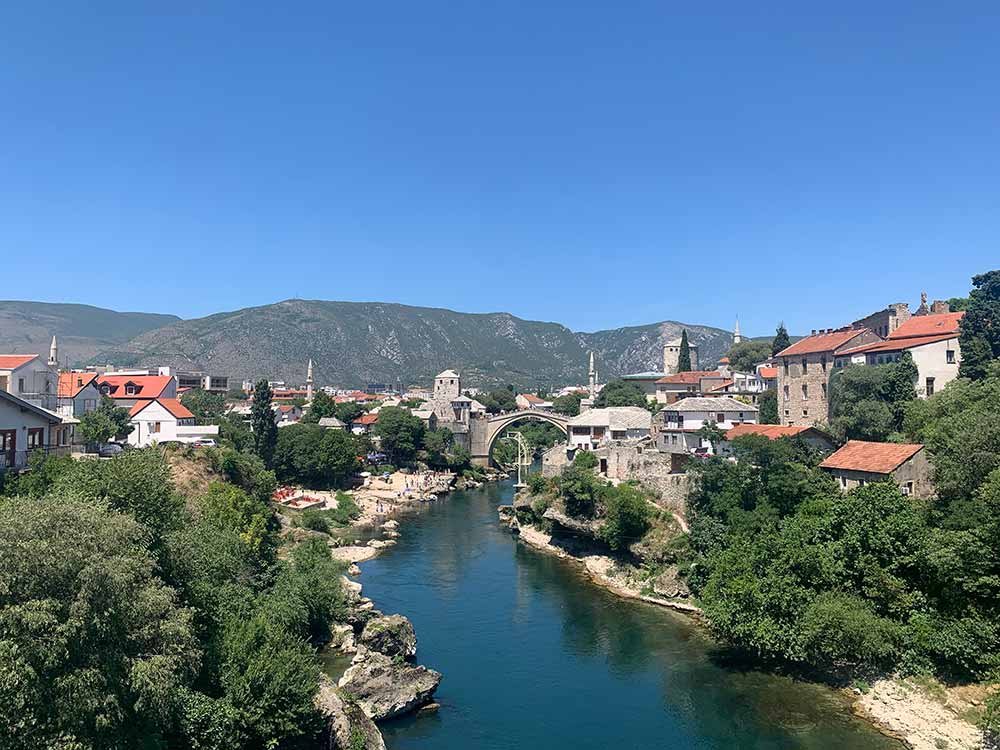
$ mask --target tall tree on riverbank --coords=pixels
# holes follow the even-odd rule
[[[690,346],[686,329],[682,329],[679,357],[678,360],[678,372],[688,372],[692,369],[690,353]]]
[[[251,408],[251,426],[253,433],[253,441],[254,451],[269,469],[272,465],[277,438],[277,428],[271,406],[273,393],[266,379],[262,379],[255,385]]]
[[[970,294],[967,310],[960,324],[961,332],[959,339],[962,353],[960,369],[960,376],[978,380],[986,377],[990,361],[1000,358],[1000,270],[994,270],[976,276],[972,279],[974,287]]]
[[[782,320],[776,330],[776,334],[772,341],[771,349],[772,357],[791,345],[790,337]]]

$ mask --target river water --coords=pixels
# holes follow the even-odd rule
[[[384,613],[400,612],[412,619],[418,638],[418,662],[444,673],[436,698],[442,707],[382,725],[389,750],[595,749],[670,748],[897,750],[902,746],[882,736],[849,713],[840,697],[828,689],[727,664],[725,654],[683,616],[652,605],[620,599],[589,582],[574,563],[537,552],[516,541],[498,522],[496,507],[512,500],[513,488],[509,481],[476,490],[457,492],[402,520],[402,538],[379,557],[362,564],[364,591]]]

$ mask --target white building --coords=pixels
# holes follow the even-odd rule
[[[918,371],[916,390],[918,397],[924,398],[932,395],[957,377],[961,360],[961,352],[959,342],[959,325],[964,312],[915,315],[897,327],[886,340],[846,350],[837,354],[834,367],[839,368],[849,364],[877,365],[898,361],[903,352],[909,351]]]
[[[55,365],[48,363],[36,354],[10,355],[0,355],[0,389],[36,406],[55,412],[58,407],[57,395],[58,383],[58,371]]]
[[[103,394],[114,400],[116,405],[126,408],[132,408],[137,402],[157,399],[177,399],[177,381],[173,376],[161,375],[111,373],[97,377],[97,388]]]
[[[568,432],[567,441],[571,449],[593,450],[613,440],[624,440],[639,439],[649,436],[652,416],[648,410],[638,407],[607,407],[609,408],[590,409],[568,420],[567,425]]]
[[[57,412],[64,417],[80,417],[97,409],[101,398],[101,394],[97,387],[96,381],[97,377],[96,373],[80,372],[64,372],[59,374],[58,379],[57,395],[58,405]]]
[[[74,421],[66,422],[58,415],[0,389],[0,471],[24,468],[32,451],[42,450],[48,452],[68,452],[73,439]]]
[[[711,446],[697,435],[700,429],[713,423],[722,430],[728,430],[740,424],[757,424],[757,407],[726,396],[713,397],[695,397],[683,399],[665,408],[656,415],[653,422],[654,445],[661,451],[673,453],[690,453],[700,448],[707,448],[711,453]]]
[[[518,408],[523,410],[538,409],[552,409],[552,402],[530,393],[518,394],[515,399]]]
[[[137,447],[144,447],[157,443],[171,442],[192,443],[202,439],[218,437],[219,429],[218,425],[196,425],[194,415],[176,399],[166,398],[137,400],[130,410],[130,421],[134,428],[127,438],[128,443]]]

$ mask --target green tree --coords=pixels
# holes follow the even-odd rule
[[[366,413],[366,409],[362,405],[355,402],[343,402],[335,405],[335,411],[334,416],[346,425],[350,425],[354,420]]]
[[[375,434],[380,438],[380,448],[388,456],[391,463],[397,466],[410,464],[414,459],[423,439],[425,428],[422,421],[405,410],[398,407],[384,407],[379,412],[379,418],[375,428]]]
[[[228,530],[238,535],[250,558],[256,560],[265,559],[270,560],[276,545],[274,534],[277,525],[273,512],[267,503],[253,498],[240,488],[223,482],[212,482],[205,493],[196,501],[197,510],[205,520],[218,528]]]
[[[353,474],[360,468],[357,457],[360,453],[356,438],[343,430],[325,430],[317,425],[301,424],[284,427],[279,431],[273,462],[275,472],[279,480],[298,483],[314,488],[322,488],[344,486]]]
[[[947,300],[950,312],[959,312],[968,310],[969,301],[970,301],[968,297],[952,297]]]
[[[225,395],[200,389],[193,389],[184,393],[181,397],[181,402],[195,417],[198,424],[204,424],[217,423],[222,417],[225,412]]]
[[[113,400],[106,396],[102,396],[98,408],[83,415],[80,419],[80,432],[86,442],[91,443],[105,443],[113,438],[121,440],[127,437],[135,428],[131,423],[128,410],[115,405]]]
[[[559,487],[560,494],[568,514],[573,516],[593,519],[603,487],[591,468],[585,468],[582,461],[579,465],[575,461],[562,471],[560,476]]]
[[[604,540],[612,550],[622,550],[641,538],[649,528],[650,505],[644,494],[634,486],[627,483],[614,488],[606,488],[603,499],[605,521],[599,532],[600,538]]]
[[[990,363],[1000,357],[1000,270],[995,270],[972,277],[973,288],[970,294],[967,310],[961,321],[959,341],[962,352],[960,376],[974,379],[986,378]]]
[[[850,366],[838,371],[830,379],[830,414],[832,431],[841,440],[853,439],[875,441],[884,441],[902,429],[907,404],[916,398],[915,384],[917,379],[917,370],[909,352],[904,352],[898,362],[874,366]]]
[[[273,393],[266,379],[261,379],[255,386],[252,399],[250,420],[253,437],[254,452],[259,456],[266,466],[271,467],[278,438],[278,432],[272,408],[272,401]]]
[[[769,359],[772,355],[771,342],[765,341],[744,340],[731,346],[727,356],[730,361],[730,367],[733,371],[752,373],[756,372],[756,365]]]
[[[332,417],[336,417],[337,407],[335,400],[322,390],[315,393],[312,401],[309,405],[302,419],[303,422],[310,423],[318,423],[321,418]]]
[[[557,398],[553,401],[553,411],[570,417],[579,415],[580,411],[580,404],[584,394],[578,392],[573,392]]]
[[[622,379],[614,379],[605,384],[595,400],[595,408],[617,407],[624,406],[634,406],[646,408],[647,399],[640,387],[633,383]]]
[[[772,339],[771,350],[772,356],[776,355],[791,345],[790,337],[786,328],[782,320],[777,328],[775,337]]]
[[[477,398],[484,406],[489,413],[496,413],[513,411],[517,410],[516,396],[512,390],[508,388],[495,389],[485,394],[480,394]]]
[[[759,399],[758,408],[758,421],[762,424],[780,424],[778,409],[777,390],[770,388],[762,393]]]
[[[48,500],[16,500],[0,505],[0,548],[18,553],[0,555],[0,629],[0,683],[5,700],[0,701],[0,744],[5,747],[118,748],[164,746],[181,691],[196,674],[201,654],[192,629],[192,611],[179,606],[174,592],[155,576],[156,564],[145,545],[147,531],[131,518],[90,503]]]
[[[425,454],[425,459],[431,467],[439,469],[448,467],[450,462],[449,456],[454,448],[454,434],[445,427],[433,430],[426,430],[423,436],[422,447]]]
[[[678,364],[678,372],[689,372],[692,368],[690,353],[690,347],[686,329],[683,329],[681,337]]]

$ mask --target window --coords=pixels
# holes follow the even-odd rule
[[[802,412],[802,416],[804,417],[808,417],[808,413],[809,415],[808,409],[803,409]]]
[[[946,351],[946,362],[949,364],[955,364],[955,351],[950,349]]]
[[[927,377],[925,383],[926,396],[931,397],[934,393],[935,378],[931,377]]]
[[[128,383],[125,387],[125,391],[126,395],[136,395],[137,389],[134,384]]]
[[[784,375],[788,377],[789,371],[789,366],[788,361],[786,358],[783,362]]]
[[[789,399],[789,387],[787,384],[783,386],[783,393],[785,400]]]
[[[25,381],[23,377],[22,377],[18,379],[18,389],[19,393],[21,393],[25,392]]]
[[[840,478],[841,486],[844,488],[848,487],[847,486],[847,481],[846,477],[842,476]]]
[[[96,410],[97,405],[96,403],[96,399],[84,399],[84,412],[87,413]]]
[[[29,428],[27,432],[27,446],[29,450],[43,447],[44,443],[44,428]]]
[[[802,357],[801,360],[801,365],[803,373],[805,373],[807,369],[808,361],[806,357]]]
[[[827,360],[825,355],[823,356],[822,356],[820,361],[821,365],[823,371],[826,372],[827,368]]]
[[[822,397],[827,400],[828,394],[828,387],[827,383],[822,383],[821,386],[822,393]]]
[[[911,496],[913,493],[914,484],[911,480],[907,482],[900,486],[903,496]]]
[[[802,398],[804,400],[808,399],[808,385],[806,384],[802,384],[801,386]]]
[[[150,433],[159,433],[161,430],[161,422],[156,422],[150,423]]]
[[[717,416],[716,422],[719,423],[723,423],[725,420],[725,415],[722,413],[717,413],[716,418]]]

